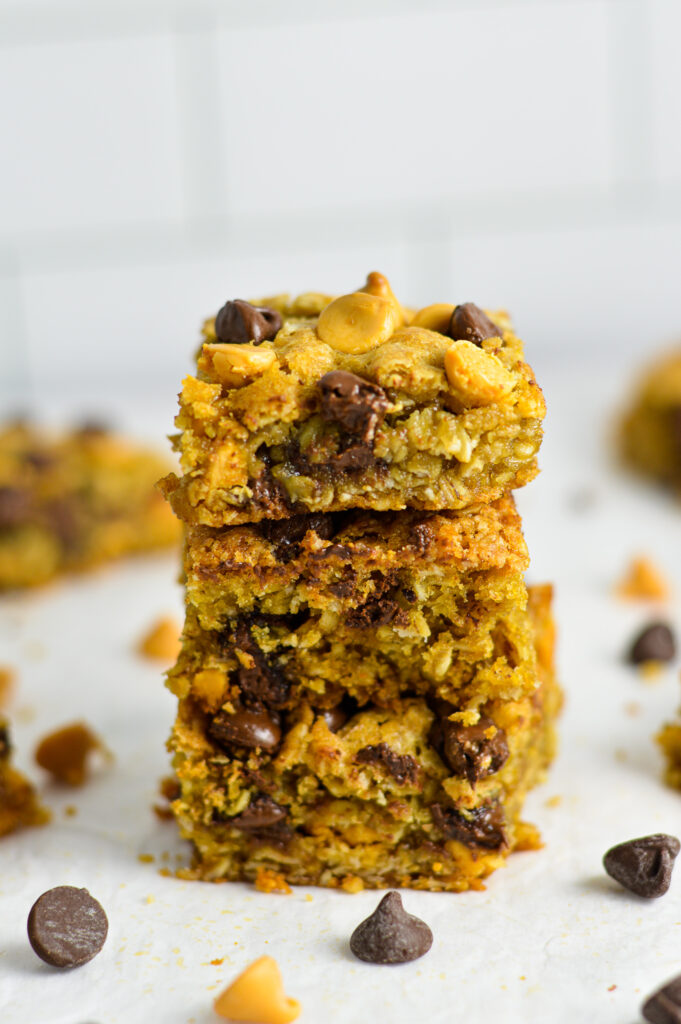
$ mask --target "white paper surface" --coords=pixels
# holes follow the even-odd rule
[[[621,386],[605,367],[588,381],[558,372],[545,382],[550,409],[541,477],[518,496],[534,561],[530,579],[556,581],[560,672],[568,697],[561,725],[561,752],[546,785],[530,796],[525,817],[540,825],[547,847],[539,853],[517,854],[487,882],[487,891],[455,895],[405,892],[404,904],[433,927],[433,951],[413,964],[396,967],[364,965],[348,954],[348,935],[379,901],[374,891],[353,896],[317,889],[295,889],[291,896],[263,895],[244,885],[188,883],[158,875],[166,855],[172,868],[185,851],[171,823],[160,823],[151,812],[159,778],[168,772],[164,744],[174,713],[174,699],[164,690],[159,669],[133,652],[137,639],[160,614],[181,612],[174,560],[166,556],[121,565],[35,593],[0,600],[0,661],[18,669],[19,689],[11,710],[18,764],[41,782],[44,799],[55,811],[52,825],[0,840],[0,1021],[5,1024],[218,1024],[211,1005],[216,993],[253,959],[267,952],[279,961],[288,993],[302,1002],[301,1024],[377,1022],[395,1024],[461,1022],[635,1024],[643,997],[681,969],[681,867],[666,898],[643,902],[619,889],[601,870],[601,855],[615,842],[658,831],[681,834],[681,795],[664,788],[654,734],[681,702],[677,665],[649,684],[621,660],[635,630],[660,611],[646,604],[622,604],[611,591],[631,555],[643,550],[663,567],[681,594],[681,507],[609,467],[604,429]],[[101,901],[109,917],[110,933],[102,954],[83,968],[61,973],[37,960],[26,939],[26,916],[37,895],[58,883],[85,886]],[[79,719],[87,721],[115,752],[116,762],[82,790],[66,791],[46,785],[30,756],[38,737],[59,725]],[[681,630],[681,608],[676,598],[663,613]],[[592,495],[594,504],[577,512],[573,498]],[[69,803],[79,809],[75,818],[63,815]],[[155,863],[140,863],[138,854],[153,854]]]

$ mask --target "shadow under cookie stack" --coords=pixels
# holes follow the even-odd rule
[[[393,886],[455,891],[474,888],[514,850],[538,848],[538,832],[519,818],[526,792],[542,779],[553,752],[560,693],[554,674],[550,586],[525,588],[528,554],[511,491],[534,478],[545,405],[506,315],[489,316],[473,304],[437,304],[415,312],[401,307],[384,276],[373,272],[362,289],[336,299],[316,293],[267,299],[258,305],[231,300],[205,325],[197,375],[184,380],[176,441],[183,475],[166,477],[161,485],[185,527],[186,617],[181,654],[168,679],[180,705],[170,742],[180,792],[172,807],[183,835],[194,844],[194,877],[261,881],[265,877],[347,889]]]

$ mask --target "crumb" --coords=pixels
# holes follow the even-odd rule
[[[155,803],[152,807],[153,812],[160,821],[172,821],[174,816],[170,807],[166,805],[162,806]]]
[[[618,987],[616,986],[618,985],[614,984],[608,987],[607,991],[611,992],[615,990]]]
[[[81,722],[65,726],[45,736],[40,742],[35,752],[35,759],[39,766],[50,773],[55,781],[74,787],[82,786],[89,777],[90,755],[97,753],[107,761],[113,761],[113,756],[98,737],[86,724]]]
[[[259,867],[256,874],[255,887],[259,892],[268,893],[291,894],[292,890],[283,875],[268,868]]]
[[[16,681],[16,672],[10,667],[6,665],[0,665],[0,708],[9,702],[14,690]]]
[[[140,863],[154,863],[155,858],[152,854],[144,853],[140,853],[137,858]]]
[[[210,965],[218,966],[223,964],[224,960],[224,956],[223,958],[217,958],[213,959],[210,961]]]
[[[659,570],[648,558],[640,556],[633,559],[629,566],[625,575],[615,588],[618,596],[625,599],[644,600],[664,600],[670,596],[670,586]]]
[[[149,905],[154,903],[155,901],[155,896],[149,894],[146,898],[145,902]]]
[[[642,712],[642,706],[637,702],[633,701],[625,704],[624,709],[625,713],[631,717],[638,717]]]
[[[364,890],[364,882],[357,876],[349,875],[344,877],[341,883],[341,888],[345,891],[352,894],[358,893]]]
[[[161,867],[158,872],[162,877],[172,877],[173,875],[171,871],[168,867]]]
[[[563,795],[557,794],[553,796],[546,799],[544,805],[546,808],[553,809],[558,807],[562,805],[563,799]]]
[[[163,821],[172,820],[174,816],[170,804],[180,796],[180,786],[178,780],[172,776],[166,776],[159,781],[159,794],[166,803],[160,804],[154,804],[152,807],[153,811],[158,818]]]
[[[63,810],[64,816],[69,817],[75,817],[78,812],[77,806],[70,804],[65,806]]]
[[[162,617],[157,620],[148,632],[144,636],[139,643],[137,649],[140,654],[147,658],[164,662],[170,664],[175,661],[180,651],[180,636],[181,630],[179,625],[173,617]]]
[[[305,897],[305,900],[308,902],[313,902],[314,898],[311,893],[307,893]]]

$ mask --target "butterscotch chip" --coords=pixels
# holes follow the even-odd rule
[[[258,891],[265,893],[291,894],[292,890],[283,875],[270,869],[263,867],[259,867],[256,874],[255,887]]]
[[[298,1001],[286,996],[280,971],[276,962],[272,957],[263,956],[253,962],[234,980],[214,1002],[216,1014],[228,1020],[258,1024],[288,1024],[296,1019],[300,1013],[300,1005]]]
[[[670,586],[658,568],[646,556],[640,556],[633,559],[621,581],[617,584],[616,591],[618,596],[625,599],[642,600],[664,600],[670,596]]]
[[[171,617],[163,617],[158,619],[141,640],[138,647],[139,653],[150,659],[162,661],[171,664],[176,660],[181,648],[180,636],[181,628],[175,619]]]
[[[444,357],[445,372],[452,392],[464,407],[481,407],[501,400],[513,389],[515,381],[512,374],[494,354],[487,352],[468,340],[457,340],[451,349],[447,351]]]
[[[35,759],[38,765],[51,774],[56,781],[75,787],[83,785],[89,774],[90,755],[97,753],[111,760],[111,754],[99,739],[85,723],[74,723],[49,734],[42,739],[35,752]]]

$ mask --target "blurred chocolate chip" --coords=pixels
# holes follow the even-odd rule
[[[642,1015],[649,1024],[681,1024],[681,976],[678,976],[664,986],[647,999],[641,1010]]]
[[[93,437],[106,435],[111,432],[111,425],[99,419],[93,418],[85,418],[75,429],[75,433],[85,437],[91,436]]]
[[[258,307],[239,299],[226,302],[217,314],[215,321],[215,332],[220,343],[243,344],[252,341],[257,345],[276,336],[282,324],[281,315],[275,310],[268,307]]]
[[[35,450],[24,453],[23,459],[24,463],[38,472],[44,471],[54,465],[56,460],[54,454],[47,451]]]
[[[465,726],[460,723],[450,721],[447,716],[456,709],[443,702],[438,708],[440,717],[434,721],[429,737],[432,744],[441,754],[442,758],[456,776],[463,776],[472,784],[479,780],[495,773],[503,767],[509,755],[505,732],[497,728],[491,719],[483,716],[474,726]]]
[[[106,914],[98,901],[94,899],[86,889],[69,886],[59,886],[42,894],[32,907],[28,919],[28,938],[35,952],[45,962],[55,967],[69,968],[85,964],[100,952],[107,937],[108,925]]]
[[[649,661],[668,662],[673,660],[676,654],[676,647],[674,634],[668,625],[662,622],[654,622],[645,627],[637,636],[629,651],[628,659],[630,663],[636,665]]]
[[[29,493],[18,488],[7,486],[0,486],[0,528],[17,526],[27,521],[30,515],[31,507],[31,499]]]
[[[276,749],[281,739],[281,728],[278,715],[264,711],[240,709],[234,713],[220,712],[214,717],[208,727],[208,733],[219,746],[230,748],[234,746],[251,749],[258,748],[268,752]]]
[[[394,890],[384,896],[373,913],[357,926],[350,938],[350,949],[357,958],[363,961],[376,964],[395,964],[408,962],[418,959],[430,950],[433,940],[431,929],[425,922],[404,910],[400,894]]]
[[[622,843],[608,850],[603,859],[604,868],[611,877],[625,888],[637,895],[647,898],[656,898],[665,894],[669,887],[675,860],[681,848],[679,840],[671,835],[663,834],[656,834]]]
[[[470,810],[461,811],[435,803],[430,807],[434,825],[448,838],[456,840],[469,847],[481,847],[487,849],[499,849],[507,844],[502,809],[496,804],[481,805]]]
[[[389,404],[387,397],[383,389],[350,372],[339,370],[335,370],[324,375],[318,383],[321,399],[320,411],[324,421],[337,423],[344,431],[360,439],[363,445],[368,445],[373,442],[376,430],[381,423]],[[352,449],[355,462],[359,450]]]
[[[395,781],[401,785],[407,784],[412,785],[417,781],[419,767],[415,758],[410,755],[401,755],[392,750],[387,743],[383,742],[375,745],[369,745],[359,750],[354,757],[355,764],[366,765],[374,764],[382,766]]]
[[[8,758],[11,753],[11,745],[8,728],[5,723],[0,723],[0,760]]]
[[[494,323],[476,304],[468,302],[457,306],[453,311],[448,330],[448,335],[455,340],[467,340],[479,345],[486,339],[492,337],[503,337],[502,332]]]

